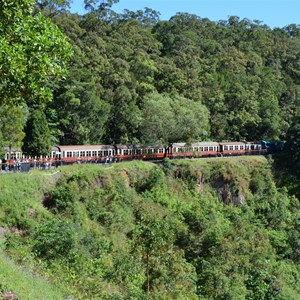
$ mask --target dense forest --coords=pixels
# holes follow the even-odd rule
[[[86,15],[73,14],[68,10],[69,0],[54,1],[35,0],[17,1],[18,5],[10,6],[8,1],[3,1],[0,8],[1,26],[0,32],[1,40],[0,72],[2,80],[0,86],[1,106],[0,117],[2,145],[22,146],[25,152],[32,155],[48,153],[49,145],[62,144],[153,143],[167,144],[176,141],[286,139],[287,131],[297,125],[300,96],[300,26],[292,23],[283,28],[271,28],[257,20],[253,21],[232,16],[226,20],[214,21],[187,13],[178,13],[167,21],[160,21],[158,12],[148,8],[137,11],[113,12],[114,1],[86,1]]]

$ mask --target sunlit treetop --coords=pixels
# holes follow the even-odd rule
[[[14,102],[16,103],[24,101],[31,103],[39,103],[51,99],[51,91],[44,86],[47,82],[65,74],[67,61],[72,56],[72,49],[66,36],[48,19],[39,13],[33,14],[33,10],[35,1],[29,0],[5,0],[0,2],[0,74],[1,78],[0,87],[0,104]]]

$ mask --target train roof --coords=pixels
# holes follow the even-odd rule
[[[246,141],[245,144],[261,144],[261,142],[259,141]]]
[[[141,145],[137,144],[133,145],[129,144],[118,144],[115,146],[119,149],[142,149],[155,148],[153,149],[163,148],[163,146],[161,145]]]
[[[173,147],[183,147],[187,146],[188,148],[188,146],[193,147],[218,147],[219,145],[219,143],[215,142],[196,142],[191,144],[183,143],[173,143]]]
[[[245,142],[221,142],[218,144],[223,145],[245,145]]]
[[[190,144],[194,147],[204,146],[208,146],[209,148],[209,146],[218,147],[219,145],[219,143],[215,142],[198,142]]]
[[[112,145],[65,145],[61,146],[57,146],[58,149],[60,149],[60,151],[78,151],[101,150],[112,149],[116,148]]]

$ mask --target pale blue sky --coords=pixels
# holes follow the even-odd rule
[[[227,20],[229,16],[237,16],[242,19],[247,18],[251,20],[259,20],[272,28],[277,27],[283,27],[289,24],[300,24],[300,0],[121,0],[112,7],[114,11],[121,12],[126,8],[134,11],[148,7],[158,11],[161,13],[160,20],[167,20],[178,12],[187,12],[196,15],[202,18],[208,18],[213,21],[223,20]],[[84,13],[84,7],[83,0],[73,0],[72,11],[82,14]]]

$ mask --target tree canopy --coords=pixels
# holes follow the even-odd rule
[[[68,60],[72,54],[72,49],[67,37],[61,31],[50,19],[45,17],[40,13],[34,13],[34,9],[35,1],[30,0],[18,1],[5,0],[0,2],[0,75],[1,79],[0,88],[0,105],[1,121],[3,125],[1,129],[4,139],[9,146],[21,146],[24,135],[23,129],[26,122],[28,110],[32,107],[38,108],[41,110],[45,109],[47,102],[52,99],[52,92],[47,83],[55,80],[66,74],[66,65]],[[12,122],[9,122],[9,117],[11,117]],[[14,134],[12,131],[15,125]]]
[[[209,116],[208,111],[205,106],[200,103],[178,96],[171,97],[173,96],[152,93],[148,95],[143,102],[142,111],[143,121],[141,127],[142,140],[148,143],[153,142],[162,144],[166,146],[177,141],[184,141],[189,142],[195,140],[203,140],[209,136]]]
[[[176,99],[183,98],[190,100],[190,105],[201,106],[207,116],[198,123],[191,133],[181,134],[185,129],[173,134],[174,138],[169,139],[178,141],[192,139],[237,140],[283,139],[297,112],[299,101],[299,82],[297,58],[300,54],[298,45],[300,37],[297,33],[297,26],[271,29],[259,22],[232,16],[225,20],[213,22],[208,19],[185,13],[178,13],[168,21],[159,21],[159,13],[148,8],[137,12],[126,10],[122,13],[113,12],[114,1],[85,1],[89,11],[81,17],[66,11],[52,16],[52,21],[59,26],[72,41],[74,49],[74,57],[69,67],[69,75],[64,82],[59,82],[53,86],[55,98],[49,107],[58,116],[55,122],[57,129],[55,139],[64,144],[87,143],[154,142],[165,138],[145,134],[146,129],[145,108],[153,97],[164,107],[166,116],[170,113],[158,95],[172,100],[176,106]],[[91,125],[91,119],[98,125],[99,134],[95,135]],[[53,114],[47,116],[52,121]],[[158,116],[164,112],[157,112]],[[185,105],[184,100],[180,105]]]
[[[231,16],[227,19],[216,22],[187,13],[178,13],[167,21],[160,21],[158,12],[149,8],[136,11],[126,10],[122,13],[117,13],[112,9],[117,1],[85,1],[87,12],[81,16],[68,11],[69,1],[62,0],[17,2],[12,9],[8,0],[2,2],[1,18],[0,69],[2,80],[0,87],[1,103],[27,103],[29,114],[38,108],[44,111],[50,130],[52,143],[65,144],[134,143],[138,142],[179,141],[196,139],[231,140],[284,139],[287,132],[299,110],[300,80],[299,74],[300,38],[297,25],[291,24],[283,28],[272,29],[258,21]],[[145,112],[148,106],[165,120],[163,114],[169,117],[169,125],[173,122],[170,114],[176,114],[177,121],[173,132],[159,136],[146,134],[146,123],[150,123],[150,115]],[[74,55],[66,65],[72,51],[68,39],[72,45]],[[53,93],[53,102],[45,101],[50,99]],[[157,103],[150,101],[151,96]],[[59,80],[63,74],[65,80]],[[195,118],[202,119],[196,123]]]
[[[51,21],[39,13],[33,14],[34,0],[17,1],[5,0],[0,3],[0,73],[1,77],[0,94],[0,104],[13,102],[18,103],[25,101],[30,104],[43,102],[51,97],[51,91],[45,86],[48,81],[64,74],[67,60],[71,54],[71,49],[66,37],[61,32]]]

